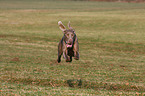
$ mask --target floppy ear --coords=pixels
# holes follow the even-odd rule
[[[68,27],[69,29],[73,29],[70,25],[70,20],[68,23]]]
[[[66,29],[64,25],[63,25],[61,21],[59,21],[58,24],[60,29],[64,32]]]

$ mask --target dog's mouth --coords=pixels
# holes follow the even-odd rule
[[[71,48],[72,46],[73,45],[66,44],[67,48]]]

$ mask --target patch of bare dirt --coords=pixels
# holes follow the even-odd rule
[[[15,62],[20,61],[18,57],[14,57],[16,58],[14,58],[10,60]]]

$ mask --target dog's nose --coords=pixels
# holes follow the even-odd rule
[[[70,39],[69,42],[72,43],[73,41],[73,39]]]
[[[71,39],[66,43],[71,44],[72,44],[73,40]]]
[[[67,42],[67,44],[71,45],[71,42]]]

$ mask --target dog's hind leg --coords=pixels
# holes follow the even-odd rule
[[[63,55],[66,61],[67,62],[71,62],[71,60],[67,54],[66,50],[64,53],[63,51]]]
[[[70,62],[72,62],[72,56],[70,56]]]

